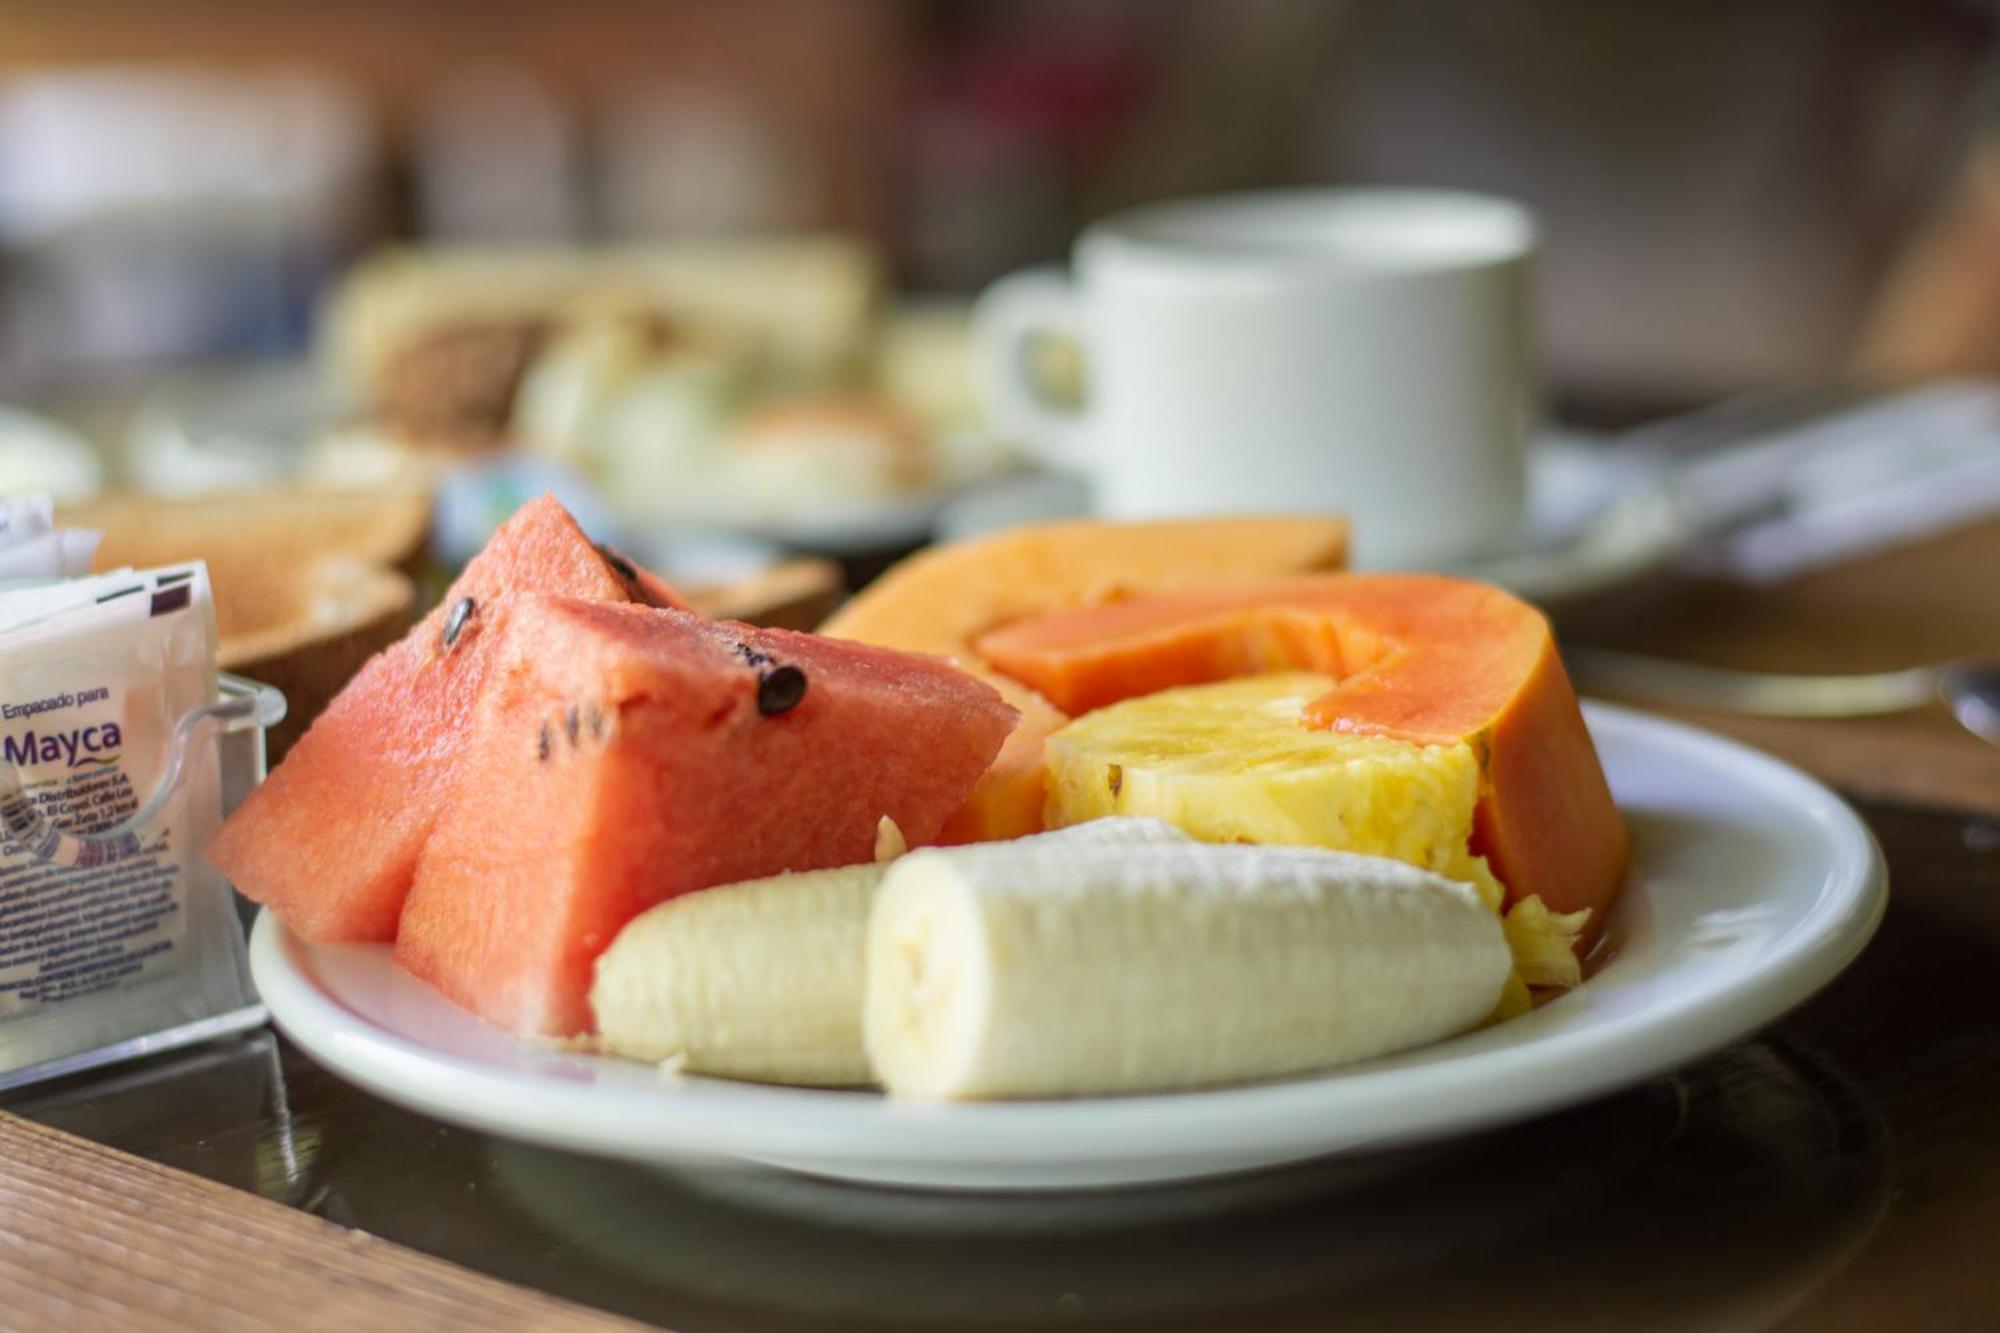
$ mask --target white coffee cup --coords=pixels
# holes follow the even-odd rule
[[[1375,567],[1436,565],[1503,548],[1518,537],[1526,491],[1526,451],[1536,412],[1529,291],[1536,228],[1525,209],[1500,199],[1430,190],[1321,188],[1202,198],[1143,207],[1089,227],[1076,244],[1072,277],[1056,269],[1027,270],[999,281],[982,296],[973,315],[977,357],[995,424],[1048,461],[1091,478],[1098,511],[1114,518],[1211,513],[1346,511],[1355,522],[1355,564]],[[1050,400],[1029,370],[1037,338],[1073,339],[1082,349],[1086,401],[1073,411]]]

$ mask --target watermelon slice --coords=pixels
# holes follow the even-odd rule
[[[592,1028],[587,997],[595,959],[627,921],[656,902],[714,885],[871,859],[881,817],[893,818],[913,845],[931,841],[986,768],[1015,722],[1015,714],[989,686],[934,659],[811,635],[602,603],[535,597],[517,602],[505,627],[506,655],[479,710],[457,788],[422,857],[395,946],[397,961],[462,1005],[517,1034],[570,1035]]]
[[[271,908],[300,935],[320,943],[392,940],[420,850],[448,796],[474,707],[495,659],[497,621],[521,593],[540,591],[610,601],[682,606],[667,586],[614,552],[594,546],[555,498],[546,495],[517,510],[453,584],[439,606],[397,644],[367,662],[275,769],[225,823],[206,851],[241,892]]]

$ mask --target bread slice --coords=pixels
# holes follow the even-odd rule
[[[100,529],[105,535],[97,557],[100,568],[135,567],[194,558],[208,559],[212,575],[219,566],[277,560],[290,564],[335,552],[371,564],[413,569],[427,538],[431,504],[425,495],[321,491],[302,487],[223,492],[194,497],[162,497],[129,493],[113,494],[61,509],[64,525]]]

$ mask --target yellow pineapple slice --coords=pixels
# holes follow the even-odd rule
[[[1389,857],[1471,884],[1497,913],[1505,892],[1485,861],[1468,848],[1482,777],[1479,757],[1470,744],[1420,745],[1399,740],[1306,728],[1299,720],[1306,705],[1333,687],[1330,676],[1291,671],[1167,690],[1089,712],[1057,730],[1046,742],[1047,823],[1052,828],[1115,814],[1161,817],[1202,840],[1317,846]],[[1581,977],[1573,946],[1586,914],[1555,915],[1530,898],[1506,914],[1507,935],[1522,979],[1535,986],[1573,986]]]

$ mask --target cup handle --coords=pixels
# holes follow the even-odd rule
[[[989,286],[975,302],[972,318],[975,361],[989,409],[998,428],[1036,458],[1055,467],[1073,471],[1089,467],[1090,451],[1086,436],[1087,412],[1054,404],[1035,382],[1029,356],[1036,338],[1051,336],[1068,338],[1087,348],[1078,294],[1064,269],[1051,266],[1014,272]]]

